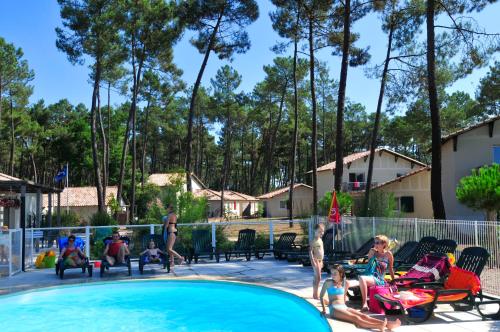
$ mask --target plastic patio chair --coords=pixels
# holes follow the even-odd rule
[[[100,277],[104,277],[105,270],[109,270],[110,268],[121,267],[127,267],[128,271],[128,275],[131,276],[131,260],[130,255],[125,255],[124,260],[125,261],[121,263],[115,262],[114,266],[110,266],[105,257],[102,257],[101,261],[100,272]],[[122,241],[128,246],[130,245],[130,240],[129,238],[125,236],[121,236],[120,239]],[[112,238],[113,237],[109,236],[105,238],[104,237],[103,242],[105,246],[109,243],[112,242]]]
[[[216,251],[212,244],[212,239],[210,230],[206,229],[197,229],[192,231],[192,248],[189,256],[188,263],[190,263],[194,259],[195,263],[199,263],[198,262],[199,257],[208,257],[211,261],[215,257],[217,264],[220,260],[220,253]]]
[[[62,279],[64,278],[65,270],[71,269],[75,269],[77,268],[82,270],[82,273],[88,272],[88,276],[92,278],[93,271],[93,267],[90,263],[89,259],[90,258],[86,257],[82,260],[82,264],[79,266],[65,266],[64,262],[57,260],[55,267],[56,276],[57,275]],[[68,243],[68,237],[60,237],[58,240],[59,249],[59,253],[61,253],[63,249]],[[83,252],[85,248],[85,241],[76,236],[74,246],[80,248]]]
[[[239,231],[238,239],[234,246],[234,249],[225,252],[225,257],[226,261],[230,260],[232,255],[238,256],[243,253],[247,261],[249,261],[253,252],[255,251],[255,241],[256,231],[252,229],[244,229]]]
[[[142,246],[143,250],[149,249],[149,244],[151,240],[153,240],[157,248],[161,250],[165,254],[159,253],[160,261],[148,261],[147,257],[148,257],[147,253],[139,256],[139,271],[142,275],[144,271],[144,266],[151,264],[158,264],[162,265],[164,270],[168,265],[169,267],[169,262],[168,257],[166,253],[164,240],[161,235],[151,234],[143,236],[142,241]]]

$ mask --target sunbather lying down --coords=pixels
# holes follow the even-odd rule
[[[110,266],[112,266],[117,263],[121,264],[125,262],[125,256],[130,254],[128,247],[124,241],[120,240],[120,236],[118,232],[114,231],[112,235],[112,241],[106,245],[103,255]]]
[[[345,303],[348,285],[346,287],[345,276],[345,271],[341,265],[334,265],[330,267],[331,273],[331,279],[327,279],[324,283],[320,295],[320,299],[323,310],[322,313],[326,318],[327,314],[323,300],[325,293],[328,293],[329,303],[328,307],[330,311],[328,317],[352,323],[358,328],[375,329],[384,332],[386,329],[391,331],[401,325],[399,318],[394,321],[380,320],[364,314],[357,310],[347,307]]]

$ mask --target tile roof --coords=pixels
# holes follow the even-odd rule
[[[278,195],[289,192],[290,187],[288,186],[262,195],[257,197],[259,199],[267,199],[272,198]],[[312,187],[308,185],[300,183],[298,183],[294,185],[294,189],[298,188],[299,187],[304,187],[310,189],[312,189]]]
[[[92,206],[98,206],[97,193],[96,187],[68,187],[63,190],[61,194],[61,206],[79,207]],[[109,200],[109,196],[112,195],[116,200],[117,194],[117,186],[108,186],[106,192],[106,204]],[[43,207],[48,207],[48,195],[43,195]],[[55,194],[52,199],[52,205],[55,206],[57,205],[57,197]]]
[[[176,173],[157,173],[151,174],[148,178],[147,182],[150,183],[154,184],[161,187],[166,186],[172,184],[172,182],[179,179],[183,180],[186,176],[185,173],[181,173],[180,172]],[[206,188],[205,184],[193,173],[191,174],[192,180],[193,180],[199,183],[199,184],[202,188]]]
[[[499,116],[493,117],[486,120],[482,122],[462,129],[450,134],[446,136],[441,138],[441,144],[443,144],[454,137],[458,136],[464,133],[472,130],[486,125],[495,121],[500,120],[500,114]]]
[[[224,199],[234,201],[257,201],[259,200],[255,197],[241,193],[229,190],[224,190]],[[197,190],[193,193],[195,197],[201,197],[205,196],[209,201],[220,201],[221,197],[221,191],[216,191],[209,189],[200,189],[202,190]]]
[[[426,166],[426,164],[414,159],[396,152],[385,148],[377,148],[374,152],[386,152],[392,154],[401,158],[422,166]],[[354,161],[370,155],[370,150],[365,150],[367,151],[359,152],[343,157],[343,163],[344,165]],[[317,172],[325,171],[330,170],[334,170],[336,167],[336,161],[329,163],[317,168]],[[311,173],[312,171],[306,172]]]
[[[22,181],[21,179],[14,177],[11,176],[3,173],[0,173],[0,181]]]

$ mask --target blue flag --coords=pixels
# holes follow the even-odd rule
[[[62,170],[58,172],[56,176],[54,177],[54,181],[57,183],[66,178],[67,174],[67,165],[65,165]]]

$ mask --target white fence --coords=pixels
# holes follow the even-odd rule
[[[21,266],[22,238],[22,234],[21,230],[17,229],[0,232],[0,276],[11,276],[21,271]]]
[[[489,293],[500,296],[500,243],[499,238],[500,226],[495,222],[448,220],[444,221],[407,218],[392,219],[386,218],[366,218],[344,217],[343,222],[338,228],[335,244],[336,249],[341,247],[345,250],[354,250],[367,240],[377,234],[384,234],[391,238],[397,239],[400,247],[408,240],[418,241],[421,237],[430,235],[440,239],[452,239],[456,241],[458,246],[454,254],[458,260],[463,249],[470,246],[480,246],[486,248],[491,255],[487,265],[481,276],[484,290]],[[131,237],[131,244],[130,248],[133,256],[137,256],[139,252],[143,250],[142,238],[148,234],[161,234],[162,226],[157,224],[144,225],[46,228],[26,229],[25,261],[28,266],[33,264],[39,252],[52,247],[57,247],[57,239],[61,236],[68,235],[72,233],[85,239],[87,245],[85,249],[87,255],[93,259],[98,259],[102,253],[103,247],[102,239],[111,234],[112,230],[120,228],[120,233]],[[191,247],[191,230],[196,229],[209,229],[212,235],[212,246],[223,249],[228,242],[236,240],[240,229],[251,228],[257,230],[257,241],[260,248],[272,248],[274,243],[283,232],[294,232],[298,234],[296,243],[308,243],[314,222],[311,218],[305,220],[294,220],[293,224],[286,220],[243,221],[183,224],[178,224],[179,234],[179,241],[187,247]],[[8,247],[13,249],[12,256],[20,256],[20,230],[8,232],[12,243]],[[20,270],[20,264],[14,259],[10,259],[12,274]]]

